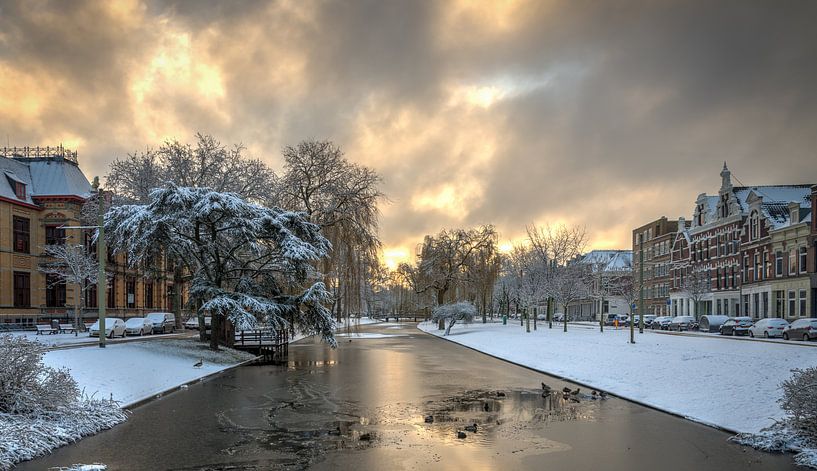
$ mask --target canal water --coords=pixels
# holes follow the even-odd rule
[[[790,456],[763,453],[728,442],[728,434],[613,397],[601,401],[575,385],[509,364],[421,332],[412,325],[378,324],[339,336],[336,350],[310,338],[291,345],[287,365],[245,366],[138,407],[126,423],[61,449],[46,457],[19,465],[20,470],[40,470],[80,463],[105,463],[109,470],[391,470],[414,469],[452,470],[533,469],[574,470],[768,470],[795,469]],[[542,382],[554,392],[543,395]],[[562,388],[579,392],[563,395]]]

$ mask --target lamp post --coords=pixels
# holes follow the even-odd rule
[[[97,293],[99,336],[99,348],[105,348],[106,344],[106,332],[105,323],[107,296],[106,291],[107,286],[106,267],[107,253],[104,230],[104,201],[103,192],[100,186],[98,177],[94,177],[93,187],[97,192],[98,213],[97,218],[98,225],[97,248],[98,271],[97,284]]]
[[[644,274],[644,265],[643,234],[640,235],[639,254],[639,333],[643,334],[644,330],[644,282],[643,278]]]

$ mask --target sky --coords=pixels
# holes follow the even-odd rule
[[[113,160],[173,138],[192,143],[197,132],[215,135],[223,144],[244,144],[249,156],[261,158],[280,171],[282,147],[310,138],[334,140],[352,161],[378,170],[389,201],[382,204],[381,236],[388,265],[409,257],[423,236],[447,228],[495,224],[505,247],[523,239],[526,224],[584,225],[594,248],[628,248],[632,229],[661,216],[690,218],[697,194],[717,192],[724,160],[739,182],[749,185],[817,182],[817,1],[570,1],[240,1],[89,1],[1,0],[0,5],[0,137],[11,146],[63,144],[77,150],[86,175],[104,175]]]

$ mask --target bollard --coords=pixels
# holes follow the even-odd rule
[[[502,323],[503,325],[507,325],[507,315],[503,315],[502,318]]]

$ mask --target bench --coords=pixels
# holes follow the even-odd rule
[[[76,329],[75,328],[72,324],[59,324],[59,332],[62,333],[75,333]]]
[[[49,325],[36,325],[36,335],[46,334],[54,334],[58,332],[57,330],[53,328]]]

